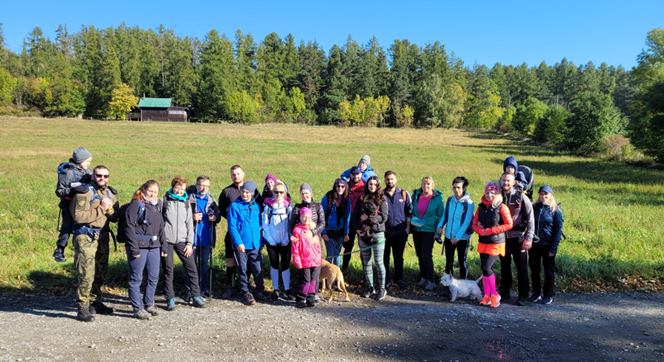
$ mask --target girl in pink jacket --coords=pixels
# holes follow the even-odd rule
[[[320,242],[317,235],[313,235],[312,230],[315,226],[312,221],[312,213],[311,209],[305,207],[300,210],[300,222],[294,227],[293,234],[294,239],[291,246],[293,264],[301,271],[301,286],[296,299],[296,307],[301,308],[314,306],[314,299],[317,281],[319,277],[322,257]]]

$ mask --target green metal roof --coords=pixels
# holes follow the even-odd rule
[[[167,108],[171,106],[172,99],[170,98],[140,98],[138,106],[139,107],[163,108]]]

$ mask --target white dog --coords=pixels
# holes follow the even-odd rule
[[[450,274],[445,273],[441,280],[441,284],[449,288],[451,296],[451,302],[454,302],[458,297],[462,298],[471,297],[471,300],[475,299],[479,302],[482,298],[483,294],[478,286],[478,282],[482,279],[481,277],[475,281],[471,280],[464,279],[462,280],[456,279]]]

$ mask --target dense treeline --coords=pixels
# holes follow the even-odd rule
[[[83,26],[77,33],[69,33],[66,26],[58,27],[53,42],[37,27],[26,37],[21,54],[15,54],[4,47],[0,48],[0,112],[5,113],[38,112],[46,116],[122,117],[139,96],[172,98],[177,105],[189,106],[192,118],[204,121],[265,122],[296,122],[361,126],[367,125],[497,129],[530,136],[539,141],[557,144],[582,152],[600,151],[607,136],[635,130],[648,136],[633,142],[651,154],[648,149],[662,144],[662,138],[652,127],[661,126],[660,113],[651,111],[658,103],[645,97],[663,89],[660,71],[647,70],[662,67],[662,34],[658,29],[648,34],[648,48],[639,57],[639,65],[632,71],[602,63],[598,66],[592,63],[576,65],[564,58],[553,66],[543,62],[537,66],[496,64],[491,68],[478,64],[469,66],[438,41],[422,46],[398,39],[385,49],[375,37],[363,44],[349,37],[344,44],[332,46],[327,53],[316,41],[296,41],[291,33],[282,38],[273,32],[257,43],[251,34],[239,30],[230,38],[212,29],[203,39],[177,36],[173,29],[162,27],[146,30],[121,24],[118,28],[97,29],[93,26]]]

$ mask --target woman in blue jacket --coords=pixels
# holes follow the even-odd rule
[[[529,252],[529,265],[531,270],[532,286],[532,293],[528,300],[532,302],[536,302],[540,301],[544,304],[551,304],[554,291],[554,281],[555,259],[562,234],[563,220],[563,214],[553,196],[553,192],[550,186],[544,185],[539,188],[539,199],[533,206],[535,225],[535,235],[539,238],[539,242],[534,242],[532,247]],[[544,267],[544,286],[543,295],[540,275],[541,263]]]
[[[466,191],[469,183],[465,177],[456,177],[453,181],[452,185],[454,194],[448,198],[444,210],[444,215],[439,224],[437,230],[437,235],[443,235],[443,228],[445,228],[444,237],[444,247],[443,251],[446,259],[445,274],[452,274],[454,259],[454,252],[457,251],[459,266],[459,272],[458,279],[467,279],[467,265],[466,260],[469,247],[469,240],[472,233],[472,222],[474,211],[474,204]]]
[[[332,189],[321,199],[321,206],[325,213],[326,225],[322,233],[322,237],[325,243],[326,257],[327,261],[341,268],[341,260],[340,256],[343,243],[349,241],[349,234],[351,211],[349,196],[348,183],[342,178],[335,179],[335,181]]]

